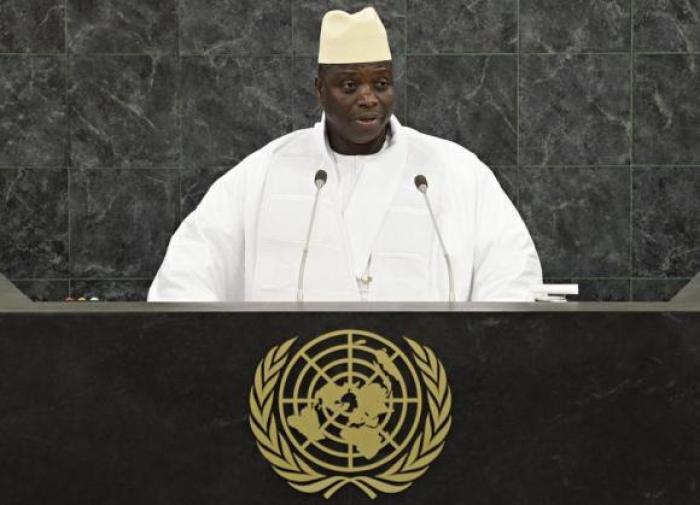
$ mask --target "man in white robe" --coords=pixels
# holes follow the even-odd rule
[[[475,155],[458,145],[405,127],[392,115],[393,95],[391,56],[385,30],[373,8],[367,8],[353,15],[338,10],[327,13],[322,23],[316,92],[325,116],[312,128],[295,131],[274,141],[254,153],[215,182],[196,209],[183,222],[172,238],[165,258],[149,291],[148,301],[294,301],[302,293],[305,301],[441,301],[453,297],[458,301],[532,301],[543,276],[533,241],[518,213],[490,171]],[[415,175],[424,175],[438,228],[434,227],[426,200],[414,182]],[[319,170],[325,171],[327,181],[319,190],[314,181]],[[305,268],[301,268],[307,234],[309,238]],[[436,231],[442,234],[450,269]]]

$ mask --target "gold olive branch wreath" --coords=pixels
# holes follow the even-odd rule
[[[276,386],[295,338],[272,348],[256,368],[254,382],[249,395],[250,411],[250,425],[260,451],[276,473],[288,481],[289,485],[300,492],[309,493],[322,493],[326,500],[347,484],[353,484],[373,499],[377,497],[377,492],[396,493],[403,491],[427,471],[429,466],[441,452],[451,425],[451,394],[444,368],[431,349],[404,337],[413,352],[413,358],[419,369],[427,392],[428,411],[423,431],[417,436],[410,449],[404,454],[388,469],[378,475],[342,476],[328,476],[318,472],[292,451],[286,439],[279,433],[273,410]]]

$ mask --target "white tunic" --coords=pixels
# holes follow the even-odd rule
[[[334,152],[328,148],[334,162],[335,174],[338,180],[342,211],[344,212],[347,207],[351,196],[356,186],[363,168],[368,162],[372,162],[381,155],[382,151],[386,149],[390,138],[387,134],[387,139],[379,152],[375,154],[363,155],[346,155]]]
[[[448,272],[423,196],[414,186],[414,175],[423,174],[429,182],[429,196],[452,263],[456,300],[491,301],[533,301],[535,288],[543,282],[540,263],[533,243],[523,221],[489,169],[476,156],[459,145],[404,127],[392,116],[390,140],[382,151],[365,159],[350,192],[341,190],[334,154],[327,145],[323,120],[310,129],[299,130],[275,140],[246,158],[214,183],[196,209],[185,219],[172,238],[164,260],[149,291],[148,301],[295,301],[299,268],[315,193],[314,176],[318,169],[326,170],[329,179],[321,190],[304,278],[305,301],[352,301],[361,299],[391,301],[435,301],[448,299]],[[356,280],[369,273],[373,280],[363,290]]]

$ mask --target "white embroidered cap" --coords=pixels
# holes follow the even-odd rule
[[[367,7],[357,13],[351,14],[341,10],[333,10],[326,13],[323,18],[321,28],[318,64],[336,64],[365,63],[392,60],[386,31],[377,13],[373,7]]]

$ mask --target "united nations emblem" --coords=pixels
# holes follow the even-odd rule
[[[299,492],[320,493],[327,499],[346,485],[353,484],[373,499],[379,493],[396,493],[406,489],[427,471],[429,466],[441,452],[451,425],[451,395],[444,368],[431,349],[405,337],[411,352],[410,357],[391,341],[379,335],[359,330],[341,330],[322,335],[310,341],[289,357],[295,338],[271,349],[258,365],[250,393],[250,425],[260,451],[276,472]]]

